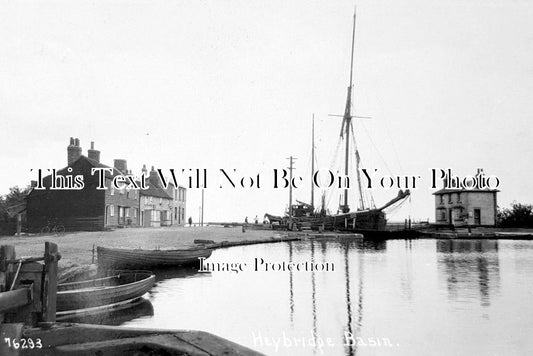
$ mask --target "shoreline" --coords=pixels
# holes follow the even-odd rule
[[[60,235],[38,235],[4,236],[0,237],[0,245],[14,245],[18,256],[33,257],[41,255],[44,242],[48,241],[58,244],[62,258],[59,262],[58,275],[59,281],[63,282],[90,278],[96,275],[97,270],[95,250],[93,264],[93,247],[100,246],[120,248],[141,248],[145,249],[172,248],[176,249],[203,246],[215,249],[236,246],[301,240],[311,238],[342,238],[356,235],[339,232],[328,232],[320,233],[313,231],[291,232],[276,230],[259,230],[251,229],[244,232],[238,227],[207,226],[205,227],[171,227],[149,228],[126,228],[107,231],[85,232],[73,232]],[[445,229],[433,229],[425,231],[419,231],[419,236],[403,238],[399,236],[392,239],[467,239],[478,240],[482,239],[499,240],[533,240],[533,229],[471,228],[471,233],[465,228],[455,230]]]
[[[85,232],[69,232],[59,235],[42,235],[0,236],[0,245],[14,245],[18,257],[34,257],[43,255],[42,247],[45,241],[50,241],[58,245],[61,256],[58,266],[58,276],[59,282],[63,282],[92,277],[97,273],[96,246],[102,246],[116,248],[135,248],[150,249],[167,248],[178,249],[205,246],[213,248],[221,248],[242,245],[297,240],[301,238],[289,238],[287,232],[258,230],[248,230],[244,233],[238,228],[228,228],[212,226],[204,227],[170,227],[148,228],[128,228],[105,231]],[[213,241],[213,244],[204,244],[208,241]],[[94,264],[93,261],[93,245],[94,247]]]

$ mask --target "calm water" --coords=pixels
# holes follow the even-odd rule
[[[244,272],[214,272],[210,273],[180,272],[158,273],[158,284],[147,296],[153,307],[125,322],[124,326],[178,329],[197,329],[211,332],[269,355],[384,355],[533,355],[533,241],[396,240],[378,243],[312,241],[247,246],[216,250],[208,261],[224,263],[239,262],[248,264]],[[309,262],[334,264],[334,271],[254,271],[255,257],[271,262]]]

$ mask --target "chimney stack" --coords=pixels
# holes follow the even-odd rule
[[[100,163],[100,151],[94,149],[94,142],[91,141],[90,149],[88,151],[88,158],[89,158],[97,162],[98,163]]]
[[[151,169],[150,173],[149,178],[150,183],[154,184],[155,186],[160,187],[160,183],[159,176],[155,169],[154,170],[154,166],[152,166]]]
[[[78,138],[75,138],[71,137],[69,146],[67,148],[67,160],[68,166],[70,166],[77,160],[81,157],[82,150],[80,146],[80,142]]]
[[[127,161],[124,159],[115,159],[114,162],[114,167],[122,173],[125,174],[127,174]]]

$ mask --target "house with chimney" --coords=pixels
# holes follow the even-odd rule
[[[102,230],[113,227],[140,226],[139,209],[140,194],[138,190],[116,189],[111,188],[111,180],[117,175],[124,175],[130,173],[127,169],[127,161],[123,159],[115,159],[113,168],[100,163],[100,152],[94,148],[94,144],[92,141],[86,156],[82,155],[82,149],[78,138],[70,138],[70,142],[67,148],[67,166],[57,171],[57,175],[70,176],[83,175],[84,188],[79,190],[51,190],[53,175],[44,177],[43,182],[44,189],[33,188],[26,198],[28,228],[35,233],[48,224],[59,224],[65,226],[67,231],[92,230]],[[108,189],[97,189],[99,181],[97,174],[92,174],[92,168],[109,168],[110,172],[105,172],[105,184]]]
[[[171,181],[165,189],[158,174],[153,165],[150,172],[147,171],[146,165],[143,165],[142,172],[144,177],[146,177],[146,185],[148,188],[140,191],[140,224],[145,227],[172,226],[179,226],[185,224],[185,207],[186,199],[185,195],[186,189],[180,186],[176,188]]]
[[[497,212],[497,194],[500,190],[485,188],[479,186],[480,178],[484,174],[482,169],[478,169],[475,178],[476,183],[469,189],[461,188],[454,186],[446,186],[446,182],[443,188],[432,194],[435,196],[435,213],[437,225],[460,226],[493,226],[496,224]]]
[[[186,187],[178,186],[176,190],[172,185],[172,190],[174,202],[174,208],[173,225],[185,226],[186,222]]]
[[[140,193],[140,213],[142,226],[148,227],[172,226],[173,198],[162,186],[158,175],[153,166],[148,177],[147,172],[146,165],[144,165],[142,170],[143,176],[146,180],[147,189],[141,190]]]

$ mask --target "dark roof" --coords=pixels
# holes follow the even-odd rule
[[[109,168],[113,169],[113,173],[110,173],[106,172],[106,178],[111,179],[116,176],[126,174],[119,171],[117,168],[108,166],[85,156],[81,155],[80,158],[73,163],[74,164],[78,161],[83,159],[87,161],[90,165],[96,168]],[[64,167],[63,170],[67,168],[69,167]]]
[[[82,155],[69,166],[60,169],[55,172],[61,174],[71,174],[66,170],[70,167],[74,169],[76,165],[87,163],[90,167],[99,168],[111,168],[113,173],[105,172],[106,179],[111,179],[116,176],[122,174],[118,169],[105,165],[83,155]],[[45,194],[47,190],[36,190],[33,188],[28,194],[28,196],[32,195],[33,196]],[[48,188],[51,184],[51,174],[43,177],[43,185]]]
[[[148,188],[144,190],[140,189],[140,194],[143,196],[149,196],[167,199],[173,199],[164,189],[153,184],[148,184]]]
[[[452,193],[466,193],[470,192],[483,193],[490,193],[499,192],[499,190],[495,189],[459,189],[455,188],[453,189],[443,188],[431,194],[436,195],[438,195]]]
[[[23,202],[10,206],[6,207],[6,209],[5,209],[8,214],[9,217],[15,217],[16,215],[21,213],[25,211],[26,209],[26,200],[23,201]]]

